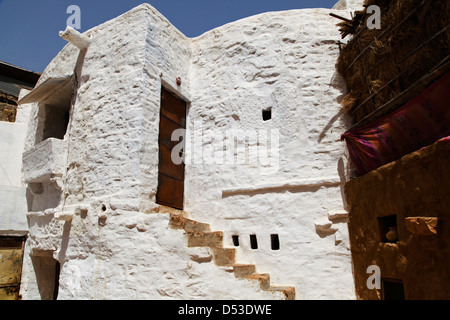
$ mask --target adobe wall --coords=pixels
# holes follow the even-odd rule
[[[349,209],[349,228],[354,267],[356,290],[359,299],[382,299],[381,290],[369,290],[365,283],[372,273],[367,273],[367,268],[372,264],[380,267],[382,278],[402,280],[406,299],[449,299],[450,272],[448,267],[450,263],[450,229],[449,218],[450,200],[448,196],[450,172],[449,167],[450,145],[449,141],[439,141],[432,145],[405,156],[399,160],[386,165],[363,176],[348,182],[345,187]],[[390,215],[397,215],[398,243],[382,243],[378,218]],[[424,224],[420,229],[410,226],[405,219],[409,217],[438,217],[436,234],[428,232]]]

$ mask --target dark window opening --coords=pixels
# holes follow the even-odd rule
[[[35,145],[50,138],[63,140],[68,128],[72,101],[73,89],[73,78],[68,76],[59,76],[57,77],[49,77],[32,91],[21,99],[21,103],[38,103],[38,120],[35,141]]]
[[[263,120],[266,121],[270,120],[272,117],[272,109],[266,109],[268,110],[263,110],[262,113]]]
[[[70,104],[65,105],[55,106],[45,105],[45,121],[43,129],[43,135],[42,140],[45,140],[49,138],[64,139],[68,126],[69,122],[69,118]]]
[[[239,237],[238,235],[234,235],[232,236],[233,244],[234,246],[238,247],[239,245]]]
[[[258,245],[256,236],[257,235],[254,234],[250,235],[250,241],[251,249],[258,249]]]
[[[378,220],[380,235],[380,240],[381,242],[390,243],[395,243],[398,241],[397,226],[397,215],[389,215],[391,216],[379,217]]]
[[[278,234],[271,234],[271,249],[274,250],[278,250],[280,249],[280,245],[279,238]]]
[[[383,299],[386,300],[405,300],[405,296],[403,282],[400,280],[392,280],[382,279],[382,291]]]

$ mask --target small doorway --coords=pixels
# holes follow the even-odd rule
[[[183,158],[184,149],[174,148],[183,141],[184,136],[178,141],[172,141],[172,133],[178,129],[186,130],[186,115],[187,103],[170,92],[162,86],[161,93],[160,121],[159,132],[159,155],[158,188],[155,201],[159,204],[168,206],[182,210],[184,197],[184,185],[185,165],[183,160],[180,164],[173,163],[172,154],[173,151],[177,151],[177,156]]]

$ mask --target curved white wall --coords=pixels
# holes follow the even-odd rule
[[[214,229],[225,231],[227,244],[232,247],[232,235],[239,235],[241,245],[238,250],[240,261],[256,264],[259,272],[269,272],[276,283],[296,285],[297,298],[350,298],[354,295],[347,227],[345,223],[334,224],[332,228],[338,228],[336,233],[323,238],[316,232],[316,225],[329,224],[328,215],[344,209],[341,191],[346,169],[345,148],[339,137],[345,130],[344,120],[340,112],[339,100],[345,92],[344,84],[335,71],[335,65],[339,50],[339,34],[327,9],[307,9],[263,14],[232,23],[206,33],[193,40],[191,80],[192,103],[189,111],[190,161],[186,168],[186,209],[195,218],[212,224]],[[241,143],[231,153],[231,162],[221,156],[222,148],[234,148],[224,140],[227,136],[240,133],[254,141],[249,144]],[[281,249],[274,252],[271,248],[271,234],[279,234]],[[259,147],[264,155],[267,147],[273,153],[267,166],[262,165]],[[249,234],[256,234],[259,244],[257,251],[250,248]],[[272,119],[264,122],[261,111],[271,108]],[[265,132],[269,138],[262,135],[259,141],[253,137]],[[243,154],[247,157],[247,163],[240,162]]]
[[[67,165],[60,183],[63,189],[61,203],[55,208],[29,214],[30,228],[27,250],[33,254],[50,254],[61,263],[59,298],[77,299],[164,298],[247,299],[274,298],[245,280],[238,280],[215,265],[196,263],[191,257],[209,254],[200,248],[186,248],[186,240],[181,232],[168,229],[168,216],[158,213],[155,198],[157,188],[160,85],[167,86],[189,102],[187,135],[194,143],[196,130],[201,127],[201,147],[189,145],[186,150],[192,161],[186,165],[185,208],[192,218],[210,224],[213,229],[225,231],[225,245],[232,247],[231,235],[241,235],[237,258],[240,263],[255,263],[259,272],[269,272],[274,283],[295,286],[298,299],[337,298],[355,298],[346,223],[327,218],[344,208],[341,191],[346,169],[345,147],[339,138],[345,127],[339,111],[339,100],[345,89],[335,72],[339,34],[327,9],[313,9],[262,14],[229,24],[192,39],[186,38],[150,5],[142,5],[119,17],[86,32],[91,39],[90,47],[84,56],[73,45],[67,45],[45,70],[40,82],[51,76],[71,75],[76,67],[79,73],[68,132],[64,139],[67,146]],[[271,142],[276,158],[268,166],[220,164],[196,160],[196,156],[223,148],[222,140],[210,140],[211,134],[221,137],[234,128],[246,134],[271,130],[280,145]],[[39,298],[38,272],[30,259],[26,257],[22,289],[23,299]],[[39,117],[36,104],[32,110],[25,150],[34,149]],[[270,250],[270,234],[279,234],[281,249],[276,251]],[[248,234],[257,234],[259,250],[249,250]],[[272,108],[272,120],[262,121],[262,109]],[[70,213],[83,210],[84,214],[74,214],[72,222],[59,221],[55,217],[70,217]],[[248,154],[250,161],[259,159],[253,148]],[[182,86],[176,84],[176,77],[182,77]]]

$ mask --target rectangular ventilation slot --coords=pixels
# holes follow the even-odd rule
[[[258,245],[256,236],[257,235],[254,234],[250,235],[250,241],[251,249],[258,249]]]
[[[237,247],[239,246],[239,236],[237,235],[233,235],[232,237],[233,245]]]
[[[279,238],[278,234],[271,234],[271,249],[274,250],[280,250],[280,245]]]

